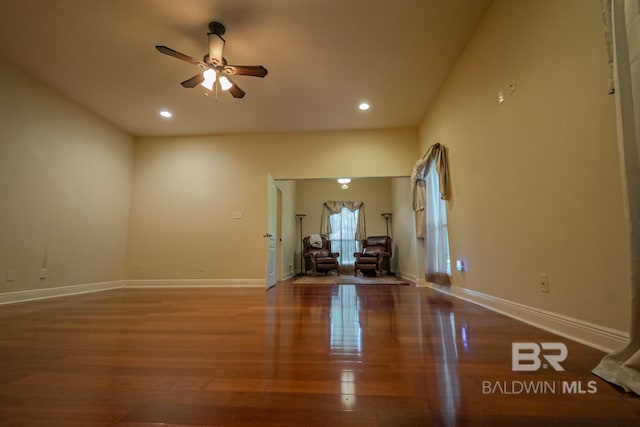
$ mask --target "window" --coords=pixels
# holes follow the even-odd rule
[[[446,207],[446,203],[441,197],[439,181],[439,177],[435,166],[436,162],[434,160],[429,167],[425,180],[426,186],[425,215],[425,270],[428,281],[442,284],[442,282],[451,283],[449,278],[451,274],[448,233]]]
[[[358,221],[359,209],[352,211],[345,207],[342,207],[341,211],[335,214],[331,214],[329,218],[332,232],[329,236],[332,246],[332,251],[340,254],[338,260],[340,265],[353,265],[355,261],[353,254],[358,251],[358,243],[355,238],[356,234],[356,229]]]

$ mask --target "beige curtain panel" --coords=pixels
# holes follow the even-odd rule
[[[631,310],[630,341],[627,346],[604,357],[593,373],[608,381],[640,395],[640,0],[601,0],[605,27],[605,39],[609,44],[608,51],[612,56],[612,72],[616,104],[619,154],[621,165],[623,193],[630,237],[631,270],[630,274],[631,294]]]
[[[348,210],[353,212],[359,210],[356,228],[355,240],[361,241],[366,238],[366,231],[364,207],[363,201],[328,201],[323,204],[323,210],[321,220],[321,234],[327,236],[332,233],[330,219],[330,215],[340,213],[343,207],[348,209]]]
[[[450,187],[449,172],[447,156],[447,149],[442,144],[436,143],[430,147],[424,155],[414,165],[411,176],[411,180],[413,200],[413,209],[415,213],[416,235],[419,238],[425,238],[425,196],[426,190],[425,177],[431,163],[435,161],[436,170],[439,176],[441,199],[446,200],[450,200]]]

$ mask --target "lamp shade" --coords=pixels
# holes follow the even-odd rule
[[[204,87],[209,90],[212,90],[214,84],[216,80],[216,71],[211,68],[206,70],[203,73],[204,81],[200,84]]]
[[[220,86],[223,91],[225,91],[229,90],[232,86],[233,85],[229,79],[225,76],[221,76],[219,80]]]

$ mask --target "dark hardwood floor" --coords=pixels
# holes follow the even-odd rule
[[[550,426],[640,426],[640,398],[622,392],[589,373],[604,354],[596,350],[540,330],[466,302],[450,298],[427,289],[395,285],[292,285],[286,282],[266,292],[261,288],[123,289],[0,307],[0,426],[92,426],[211,425],[234,426]],[[568,347],[568,357],[562,363],[564,372],[548,368],[533,372],[512,372],[511,343],[515,341],[562,342]]]

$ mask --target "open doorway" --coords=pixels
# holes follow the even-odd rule
[[[415,232],[411,207],[410,177],[371,177],[367,178],[353,178],[348,188],[343,190],[337,179],[276,179],[278,192],[275,193],[275,203],[277,207],[277,267],[279,272],[276,276],[279,282],[304,273],[302,250],[302,238],[311,234],[320,234],[322,211],[324,201],[357,200],[364,203],[366,215],[366,232],[367,236],[382,235],[389,235],[393,238],[394,254],[392,261],[393,271],[401,272],[407,270],[411,279],[417,275],[415,257]],[[298,214],[305,214],[300,223]],[[382,216],[392,212],[392,217]],[[404,263],[399,257],[407,257]]]

